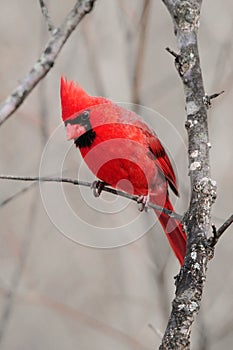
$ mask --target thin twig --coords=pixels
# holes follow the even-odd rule
[[[223,224],[223,225],[217,230],[215,225],[212,225],[213,232],[213,236],[209,238],[209,240],[208,241],[211,247],[214,247],[217,243],[219,239],[227,229],[233,222],[233,213]]]
[[[82,34],[83,34],[85,44],[87,52],[87,58],[89,66],[88,70],[89,70],[95,85],[96,90],[96,94],[100,96],[106,96],[105,89],[103,81],[103,77],[99,64],[98,55],[96,55],[97,50],[96,47],[96,42],[95,37],[91,31],[89,25],[86,21],[85,23],[82,28],[83,28]]]
[[[18,108],[33,89],[38,83],[49,71],[53,66],[57,57],[65,43],[71,34],[80,22],[85,15],[91,11],[96,0],[78,0],[72,10],[70,11],[61,25],[58,29],[54,30],[44,50],[39,58],[27,75],[23,78],[19,84],[15,89],[6,99],[0,106],[0,125],[4,123]]]
[[[3,207],[4,206],[13,200],[17,198],[22,194],[27,192],[29,190],[36,185],[36,183],[32,183],[27,186],[21,189],[17,192],[7,198],[1,202],[0,203],[0,207]]]
[[[39,85],[38,88],[39,111],[40,121],[40,133],[41,145],[45,145],[49,137],[48,122],[48,96],[47,98],[48,92],[46,88],[47,86],[47,82],[44,78]],[[41,47],[42,46],[47,35],[47,29],[43,22],[42,24],[41,22],[41,27],[40,40],[39,47]],[[44,3],[44,1],[41,2]]]
[[[38,205],[37,194],[34,194],[30,207],[30,209],[28,217],[28,221],[25,228],[25,235],[23,239],[22,243],[20,247],[20,254],[18,262],[12,276],[10,284],[11,284],[8,292],[5,297],[5,301],[2,307],[2,310],[0,318],[0,346],[4,340],[4,338],[13,310],[15,303],[15,298],[20,281],[26,262],[30,248],[33,237],[34,227],[36,221],[35,218],[36,218]]]
[[[140,97],[139,99],[140,94],[139,91],[142,84],[142,73],[144,61],[145,52],[146,36],[146,32],[148,25],[148,19],[150,12],[151,0],[144,0],[144,3],[142,12],[140,20],[140,25],[138,26],[139,30],[139,34],[138,45],[137,49],[135,66],[134,66],[132,90],[132,102],[137,105],[140,104]]]
[[[176,58],[178,57],[178,54],[173,51],[173,50],[168,47],[166,47],[166,51],[167,51],[173,56]]]
[[[49,14],[48,8],[45,2],[43,1],[45,0],[39,0],[40,5],[42,13],[45,19],[46,25],[47,23],[48,31],[51,32],[56,29]]]
[[[155,328],[154,325],[153,326],[150,322],[148,325],[148,326],[156,335],[157,336],[161,339],[162,339],[163,334],[162,333],[159,329]]]
[[[205,94],[205,96],[203,98],[204,103],[208,109],[209,108],[211,107],[211,100],[216,98],[221,95],[226,91],[222,90],[221,92],[212,94],[211,95]]]
[[[224,223],[217,231],[217,235],[216,235],[218,239],[220,238],[225,231],[233,222],[233,213]]]
[[[70,178],[52,177],[48,177],[44,176],[42,177],[34,176],[36,177],[26,176],[3,175],[0,175],[0,179],[10,180],[21,181],[52,182],[61,183],[67,183],[75,185],[88,187],[92,188],[93,183],[79,180]],[[116,195],[138,202],[139,197],[141,196],[132,195],[127,193],[104,185],[101,189],[103,191]],[[160,212],[164,213],[173,218],[177,219],[178,221],[182,221],[183,217],[182,215],[178,214],[175,212],[162,207],[156,205],[152,203],[148,203],[147,206]]]

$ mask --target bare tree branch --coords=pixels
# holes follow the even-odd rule
[[[0,345],[3,342],[6,331],[15,303],[15,297],[26,262],[30,248],[33,237],[33,227],[36,221],[35,218],[37,214],[38,202],[36,193],[35,193],[30,207],[30,212],[28,216],[28,221],[25,228],[25,235],[22,242],[21,247],[19,259],[15,269],[13,273],[11,281],[9,290],[5,297],[5,301],[2,307],[2,312],[0,316]]]
[[[44,78],[39,85],[38,88],[39,113],[40,123],[40,135],[41,143],[44,147],[49,137],[48,122],[48,112],[49,114],[48,107],[48,100],[47,96],[48,92],[46,88],[47,88],[47,82]],[[40,47],[44,42],[47,35],[47,29],[42,20],[41,24],[40,37],[40,44],[39,42]],[[41,8],[43,8],[44,1],[42,1],[42,5],[40,0]],[[46,8],[47,9],[46,5],[44,5]]]
[[[73,319],[77,322],[81,322],[95,331],[115,340],[118,339],[124,347],[128,349],[141,350],[151,350],[150,346],[147,346],[131,335],[108,322],[97,318],[87,313],[80,308],[76,306],[71,305],[64,300],[60,301],[56,298],[39,292],[33,289],[31,290],[23,290],[25,291],[20,290],[15,296],[16,302],[22,302],[31,305],[41,306],[59,314],[62,317],[66,316],[69,319]],[[10,288],[0,286],[0,295],[7,295],[11,293]],[[149,326],[154,332],[155,328]],[[160,338],[162,336],[160,333]]]
[[[176,279],[176,294],[172,304],[172,310],[162,342],[159,350],[172,349],[181,350],[186,350],[190,348],[190,337],[192,324],[199,309],[206,277],[207,265],[212,248],[208,245],[207,234],[209,230],[211,209],[216,197],[216,184],[210,177],[209,148],[208,126],[207,119],[207,107],[204,100],[205,94],[199,58],[197,38],[197,34],[199,23],[201,6],[202,0],[163,0],[163,1],[170,13],[173,21],[175,34],[180,52],[176,54],[170,51],[175,57],[175,65],[182,80],[186,102],[186,106],[187,120],[185,125],[187,129],[189,147],[188,151],[189,161],[189,172],[191,183],[191,197],[189,209],[185,216],[183,221],[188,240],[185,261],[179,274]]]
[[[142,74],[144,59],[145,50],[146,38],[146,32],[148,25],[148,18],[150,13],[151,1],[152,0],[144,0],[144,2],[141,16],[140,20],[140,24],[137,26],[139,29],[139,34],[137,50],[136,55],[136,62],[135,62],[132,85],[132,102],[137,105],[140,104],[140,88],[142,81]]]
[[[3,207],[4,206],[13,200],[17,198],[22,194],[27,192],[29,190],[36,185],[36,183],[32,183],[23,188],[18,191],[1,202],[0,203],[0,207]]]
[[[217,231],[217,235],[216,235],[218,239],[220,238],[225,231],[233,222],[233,213],[225,222]]]
[[[51,31],[55,30],[55,27],[49,14],[48,8],[45,2],[43,1],[45,0],[39,0],[40,6],[41,6],[41,10],[46,22],[48,29],[49,32],[53,32]]]
[[[96,55],[95,38],[91,33],[89,24],[87,22],[83,25],[82,29],[82,33],[84,38],[86,49],[88,54],[87,57],[89,65],[90,75],[92,76],[95,86],[97,94],[97,95],[102,96],[106,96],[104,85],[100,68],[99,69],[98,55]]]
[[[38,83],[49,71],[53,66],[58,55],[66,41],[85,15],[91,11],[96,0],[78,0],[72,10],[69,12],[64,21],[59,28],[53,30],[51,37],[48,42],[45,48],[40,57],[35,64],[31,69],[27,75],[23,78],[19,84],[15,89],[0,106],[0,125],[4,123],[23,102],[28,95]],[[44,4],[44,1],[41,2]]]
[[[223,224],[218,230],[217,230],[215,225],[212,225],[213,232],[213,236],[208,239],[209,245],[212,247],[214,247],[217,243],[219,239],[227,229],[233,222],[233,213]]]
[[[4,175],[0,175],[0,179],[10,180],[23,181],[50,182],[63,183],[67,183],[75,185],[83,186],[92,188],[93,184],[93,183],[88,182],[70,178],[50,177],[38,177],[24,176]],[[101,185],[101,191],[103,191],[129,199],[138,202],[140,196],[132,195],[122,191],[103,185],[102,187]],[[176,219],[180,222],[183,218],[183,216],[174,212],[170,210],[156,205],[152,203],[148,203],[147,206],[153,209],[157,210],[166,214],[171,217]]]

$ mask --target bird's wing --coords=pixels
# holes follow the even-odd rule
[[[155,157],[155,160],[156,164],[161,172],[165,177],[168,181],[170,186],[173,191],[177,196],[179,195],[176,181],[176,177],[173,168],[164,148],[157,137],[157,136],[152,135],[148,135],[149,143],[149,148]]]

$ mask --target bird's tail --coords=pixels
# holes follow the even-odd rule
[[[177,220],[168,216],[167,214],[154,210],[161,224],[169,242],[171,247],[179,261],[182,266],[183,264],[186,251],[186,235],[184,231],[183,230],[181,223]],[[168,196],[167,196],[165,204],[163,207],[172,211],[173,211],[173,207],[169,200]]]

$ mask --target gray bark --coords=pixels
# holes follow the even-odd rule
[[[207,239],[210,223],[211,208],[216,198],[216,183],[211,179],[210,172],[209,150],[210,146],[208,132],[207,105],[204,98],[205,94],[199,57],[197,34],[199,24],[201,5],[202,1],[198,0],[183,1],[179,0],[163,0],[170,13],[174,24],[174,30],[179,49],[179,53],[175,59],[175,64],[183,83],[185,97],[187,120],[185,124],[188,134],[188,145],[189,171],[191,186],[191,196],[189,209],[185,215],[183,224],[187,235],[187,250],[184,264],[179,274],[176,279],[176,293],[172,305],[172,310],[164,336],[159,350],[170,349],[190,349],[190,341],[191,327],[200,306],[203,290],[206,278],[207,264],[212,252]]]

